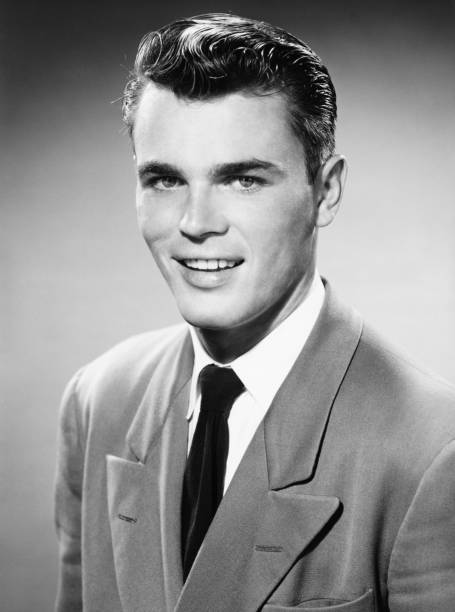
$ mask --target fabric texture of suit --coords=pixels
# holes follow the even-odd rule
[[[284,612],[296,609],[349,612],[447,612],[455,610],[455,393],[453,387],[419,370],[393,351],[369,330],[355,313],[341,305],[328,288],[325,304],[307,343],[256,432],[221,503],[185,584],[182,580],[180,544],[180,505],[187,446],[187,412],[193,355],[187,326],[182,325],[130,338],[78,372],[67,388],[62,405],[56,495],[56,517],[61,553],[57,612],[256,612]]]

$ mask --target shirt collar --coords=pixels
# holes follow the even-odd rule
[[[197,385],[199,374],[206,365],[213,364],[223,367],[229,366],[233,369],[255,401],[263,408],[264,412],[268,409],[276,393],[288,374],[302,349],[315,323],[323,304],[325,291],[320,276],[316,273],[313,282],[305,299],[293,312],[254,347],[228,364],[221,364],[213,360],[204,349],[194,329],[191,325],[190,330],[194,351],[194,364],[191,384],[189,408],[187,418],[191,418],[198,398],[198,389]]]

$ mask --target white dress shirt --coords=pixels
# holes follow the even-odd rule
[[[219,364],[208,355],[197,336],[195,329],[189,326],[195,355],[187,417],[189,423],[188,448],[189,452],[200,410],[200,394],[198,379],[201,370],[207,365],[214,363],[222,367],[232,367],[246,389],[234,402],[228,419],[229,435],[229,448],[226,467],[224,488],[225,492],[257,428],[270,406],[275,395],[291,369],[309,336],[321,309],[324,299],[325,290],[319,275],[315,273],[315,278],[305,299],[293,312],[254,347],[228,364]]]

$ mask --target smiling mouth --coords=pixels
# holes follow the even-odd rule
[[[239,260],[217,259],[178,259],[178,262],[186,268],[193,270],[207,272],[221,271],[234,268],[242,264],[244,260],[240,259]]]

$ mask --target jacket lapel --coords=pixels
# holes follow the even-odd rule
[[[154,483],[150,482],[150,475],[143,464],[131,462],[108,454],[107,459],[107,475],[109,512],[114,560],[119,594],[124,612],[145,610],[144,602],[155,600],[165,602],[165,597],[160,557],[156,552],[160,547],[159,530],[154,529],[154,518],[157,514],[157,501],[146,494],[152,490]],[[161,579],[152,581],[151,575],[157,575]]]
[[[317,323],[296,363],[276,396],[268,413],[256,432],[218,509],[183,589],[175,612],[230,612],[234,610],[252,612],[260,608],[309,544],[314,544],[324,528],[329,529],[341,511],[340,501],[335,497],[307,495],[305,484],[313,477],[333,403],[360,338],[361,322],[357,316],[339,305],[327,287],[326,301]]]
[[[186,458],[187,436],[187,426],[186,415],[189,397],[189,382],[191,375],[193,358],[189,334],[183,339],[180,335],[163,355],[153,373],[152,378],[127,435],[132,460],[111,456],[107,456],[108,486],[108,499],[115,566],[120,597],[125,612],[149,611],[153,605],[158,610],[173,610],[182,586],[182,577],[180,547],[180,507],[181,485]]]
[[[334,401],[356,350],[362,332],[362,320],[356,312],[341,305],[332,294],[330,287],[326,284],[326,299],[322,310],[314,328],[296,362],[275,397],[271,407],[265,418],[265,437],[267,456],[267,464],[271,489],[277,490],[296,482],[305,482],[311,479],[317,467],[317,461]]]

